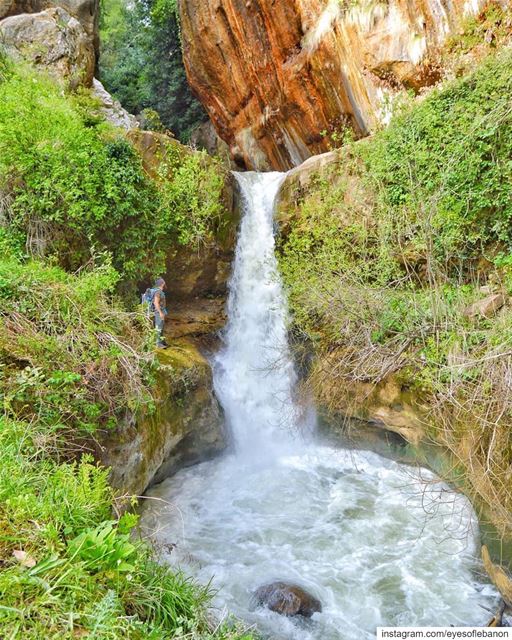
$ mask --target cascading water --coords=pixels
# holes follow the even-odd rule
[[[251,173],[236,174],[243,195],[246,214],[242,218],[228,300],[228,322],[225,334],[225,346],[214,360],[214,380],[216,393],[224,409],[229,429],[233,436],[237,455],[249,464],[290,447],[297,424],[297,412],[292,399],[295,380],[295,374],[288,349],[285,300],[274,254],[273,205],[275,197],[285,174],[275,172],[265,174]]]
[[[273,202],[283,175],[248,173],[236,175],[245,201],[228,301],[228,319],[224,347],[214,360],[215,387],[235,443],[229,455],[185,470],[154,488],[149,495],[165,500],[147,501],[141,523],[150,536],[170,549],[165,559],[219,588],[217,602],[276,640],[358,640],[374,637],[376,625],[483,625],[490,614],[482,607],[494,607],[495,591],[478,573],[476,523],[472,509],[464,497],[449,490],[425,470],[417,471],[368,452],[351,452],[302,441],[297,432],[308,423],[294,405],[295,375],[287,346],[286,305],[274,257]],[[252,594],[261,585],[276,580],[298,583],[320,599],[324,609],[309,620],[284,617],[261,607],[255,609]]]

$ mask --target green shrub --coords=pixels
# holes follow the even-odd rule
[[[422,309],[424,324],[431,325],[434,317],[441,323],[446,311],[432,313],[432,301],[458,292],[460,310],[475,293],[461,289],[461,285],[482,283],[488,280],[493,261],[502,268],[507,267],[512,247],[512,54],[507,52],[489,60],[471,75],[433,92],[420,103],[407,106],[392,121],[388,128],[368,139],[345,147],[339,163],[313,182],[294,213],[290,230],[281,241],[281,265],[297,322],[312,332],[318,331],[322,317],[330,323],[329,338],[335,341],[342,336],[341,322],[334,313],[332,299],[345,290],[343,309],[354,300],[354,326],[362,319],[373,325],[370,334],[379,340],[404,330],[404,322],[410,324],[414,309]],[[442,293],[433,297],[424,289],[432,286],[440,288]],[[376,313],[382,320],[377,328]]]
[[[208,240],[216,219],[221,213],[222,174],[215,163],[207,161],[205,155],[173,152],[174,171],[168,175],[163,169],[160,179],[153,180],[144,170],[140,158],[129,141],[102,120],[94,102],[86,93],[65,96],[54,81],[22,67],[15,69],[7,65],[7,71],[0,78],[0,205],[5,197],[6,219],[12,237],[24,238],[29,252],[34,255],[55,255],[60,264],[69,270],[76,270],[103,251],[110,252],[114,266],[125,280],[147,277],[163,269],[167,250],[177,243],[185,244]]]

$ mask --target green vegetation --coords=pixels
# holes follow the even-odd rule
[[[0,416],[0,444],[2,455],[0,470],[0,588],[0,633],[3,638],[24,640],[89,638],[114,639],[120,638],[145,639],[250,640],[250,636],[224,626],[211,632],[206,610],[210,599],[209,589],[197,585],[179,573],[174,573],[154,561],[148,548],[129,535],[137,522],[137,516],[127,513],[116,521],[112,520],[112,510],[116,508],[116,499],[107,482],[108,471],[95,465],[87,455],[78,462],[56,462],[52,435],[42,422],[16,422]]]
[[[89,455],[81,455],[101,431],[121,424],[128,411],[135,412],[143,405],[151,407],[151,384],[155,365],[150,351],[151,331],[144,317],[124,311],[111,295],[119,277],[109,264],[72,275],[40,261],[22,261],[11,239],[2,235],[0,269],[0,458],[0,636],[14,640],[69,639],[79,637],[102,638],[249,640],[250,636],[225,625],[211,632],[207,612],[211,591],[156,563],[149,549],[132,534],[138,517],[128,512],[116,521],[113,516],[127,500],[118,498],[108,484],[108,470],[97,466]]]
[[[8,256],[0,261],[0,398],[4,414],[16,419],[41,422],[53,433],[63,435],[65,431],[71,438],[92,433],[97,429],[114,427],[128,410],[137,411],[141,406],[151,402],[150,386],[153,378],[153,364],[151,332],[143,316],[127,313],[110,300],[119,277],[109,264],[72,275],[38,261],[21,262],[19,258]]]
[[[101,79],[107,88],[129,112],[141,115],[145,128],[168,128],[183,142],[187,142],[193,129],[199,124],[206,121],[207,117],[200,103],[192,94],[187,82],[182,57],[178,14],[175,0],[137,0],[131,4],[124,0],[113,0],[103,3],[100,27],[101,46],[100,69]]]
[[[152,350],[152,328],[143,314],[127,311],[115,294],[133,281],[162,269],[166,252],[181,244],[192,248],[213,238],[222,217],[223,175],[217,165],[162,135],[154,137],[156,151],[145,168],[133,142],[105,123],[96,104],[87,92],[66,95],[53,80],[0,58],[0,637],[12,640],[118,639],[251,640],[230,621],[212,624],[210,610],[211,590],[156,562],[152,551],[137,537],[137,515],[120,512],[128,506],[127,496],[118,496],[108,483],[109,470],[95,463],[91,454],[106,433],[115,428],[121,435],[124,424],[140,411],[152,416],[157,365]]]
[[[112,263],[123,279],[139,279],[162,270],[167,250],[177,243],[193,246],[209,240],[223,212],[221,200],[223,173],[219,166],[204,154],[190,152],[170,139],[162,144],[166,149],[155,177],[149,176],[143,168],[140,157],[129,140],[103,121],[97,106],[87,92],[65,96],[55,82],[27,69],[4,62],[0,67],[0,207],[11,233],[25,239],[28,253],[41,256],[56,256],[59,263],[69,270],[75,270],[106,250],[112,257]]]
[[[508,489],[512,447],[512,406],[507,384],[511,374],[512,314],[506,305],[494,320],[468,306],[492,294],[512,293],[512,55],[507,51],[486,61],[474,72],[435,91],[419,103],[402,106],[387,129],[366,140],[346,145],[340,152],[340,160],[315,178],[306,191],[291,193],[291,209],[281,212],[286,223],[281,244],[281,266],[288,289],[297,332],[305,333],[320,353],[320,362],[311,379],[319,396],[335,410],[344,410],[345,394],[334,391],[341,385],[346,389],[360,382],[377,384],[392,374],[432,407],[429,423],[431,436],[446,443],[471,471],[472,490],[493,505],[502,531],[511,531],[512,496]]]

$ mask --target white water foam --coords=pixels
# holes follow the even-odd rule
[[[185,470],[151,490],[144,510],[142,524],[148,535],[166,548],[165,559],[219,588],[216,603],[257,626],[261,632],[274,639],[299,640],[356,640],[374,637],[377,625],[484,625],[497,595],[479,571],[477,523],[468,501],[439,482],[426,470],[414,470],[371,453],[347,452],[309,442],[303,444],[297,434],[304,422],[294,403],[295,374],[287,345],[287,307],[274,256],[273,201],[284,175],[245,173],[237,176],[245,200],[230,291],[224,346],[214,360],[215,387],[234,441],[233,453]],[[262,608],[254,608],[251,595],[258,587],[276,579],[300,584],[321,600],[324,609],[310,619],[286,618]]]

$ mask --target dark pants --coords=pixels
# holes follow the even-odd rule
[[[156,339],[156,343],[158,347],[164,344],[163,337],[163,332],[165,321],[165,314],[163,319],[161,318],[159,313],[155,311],[154,323],[155,321]]]

